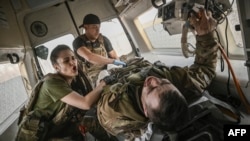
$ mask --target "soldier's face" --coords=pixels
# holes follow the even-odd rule
[[[174,89],[176,89],[176,87],[169,82],[170,81],[166,79],[162,79],[152,76],[148,76],[145,81],[143,86],[141,98],[143,108],[145,116],[147,117],[148,115],[148,108],[156,109],[157,108],[161,108],[159,107],[160,97],[158,97],[162,94],[166,94],[162,92],[164,91],[168,91]]]
[[[75,57],[74,53],[70,50],[65,50],[61,51],[58,55],[57,62],[58,63],[54,64],[54,69],[55,67],[56,71],[62,75],[67,78],[70,77],[74,77],[78,74],[77,63],[77,59]]]
[[[100,31],[100,24],[89,24],[84,26],[85,28],[87,37],[91,40],[94,40],[98,38]]]

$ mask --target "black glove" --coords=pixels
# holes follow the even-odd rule
[[[114,83],[115,81],[115,76],[113,75],[108,75],[110,76],[105,76],[102,80],[108,85]]]

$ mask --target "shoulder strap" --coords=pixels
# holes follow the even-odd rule
[[[44,81],[50,78],[55,77],[53,74],[49,74],[45,75],[42,79],[38,81],[34,87],[34,88],[31,93],[28,104],[26,106],[26,111],[27,113],[33,110],[34,106],[37,101],[37,100],[39,93]]]
[[[93,86],[92,86],[90,78],[88,76],[81,68],[83,68],[82,64],[80,62],[78,65],[79,70],[78,68],[78,74],[72,82],[71,84],[71,88],[80,94],[84,96],[89,93],[89,92],[93,90]]]
[[[32,111],[33,108],[37,100],[40,89],[44,81],[44,79],[40,80],[39,80],[32,91],[30,97],[29,101],[26,107],[26,111],[27,113],[31,111]]]
[[[86,41],[87,44],[89,45],[90,45],[90,42],[88,38],[87,38],[85,34],[79,36],[82,40]],[[89,44],[88,44],[88,43],[89,43]]]
[[[104,39],[102,38],[104,38],[102,34],[100,32],[98,39],[98,40],[101,45],[102,43],[104,47],[105,46],[104,43]]]
[[[35,104],[37,100],[39,93],[41,87],[45,79],[45,76],[44,78],[38,81],[32,90],[30,95],[28,103],[20,109],[20,112],[18,121],[18,125],[20,124],[23,119],[24,116],[28,115],[29,112],[32,111]]]

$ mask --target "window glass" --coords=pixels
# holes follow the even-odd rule
[[[237,5],[235,1],[234,2],[232,6],[232,12],[228,15],[229,27],[232,32],[232,34],[233,36],[237,47],[242,48],[243,48],[243,43],[242,38],[241,31],[236,31],[235,29],[235,25],[239,25],[240,24],[239,19],[237,7]]]
[[[123,55],[126,55],[132,52],[132,48],[122,26],[117,18],[115,18],[110,20],[102,22],[101,25],[100,29],[100,33],[105,36],[109,39],[111,43],[113,48],[116,52],[119,57]],[[84,35],[85,32],[84,27],[83,29],[82,27],[83,31],[82,31]]]
[[[109,38],[114,49],[117,53],[118,56],[129,54],[131,51],[132,53],[132,48],[126,35],[118,19],[117,18],[104,22],[101,23],[101,27],[100,32],[108,38]],[[73,51],[72,43],[74,39],[74,36],[70,34],[71,35],[65,35],[63,36],[47,42],[37,46],[37,47],[42,45],[48,48],[49,50],[48,58],[45,60],[38,57],[38,60],[41,66],[41,68],[43,72],[43,74],[48,74],[46,73],[54,72],[54,68],[52,66],[49,57],[50,59],[50,54],[53,49],[58,45],[61,44],[65,44],[69,46]]]
[[[162,20],[161,18],[158,18],[158,9],[154,8],[153,8],[148,11],[144,13],[138,17],[140,23],[143,29],[147,36],[147,37],[151,43],[152,47],[156,49],[169,48],[180,48],[181,46],[181,34],[169,35],[169,33],[165,30],[164,29],[162,23],[161,24]],[[188,34],[188,42],[193,45],[195,44],[195,37],[191,32],[189,33]]]
[[[0,65],[0,97],[1,95],[0,102],[0,134],[2,134],[2,131],[5,131],[17,118],[17,111],[19,111],[20,107],[24,107],[23,106],[27,100],[27,90],[26,92],[27,86],[25,81],[24,83],[24,78],[22,77],[20,71],[19,66],[18,64],[4,63],[1,62]],[[0,141],[2,136],[0,135]]]
[[[124,55],[128,54],[132,52],[132,48],[126,35],[122,27],[122,26],[117,18],[115,18],[101,23],[101,27],[100,32],[101,33],[108,38],[111,42],[114,49],[117,53],[118,56]]]
[[[55,71],[51,64],[50,59],[50,55],[52,50],[58,45],[63,44],[68,45],[73,51],[72,43],[74,39],[74,36],[70,34],[68,34],[52,40],[42,44],[40,44],[48,48],[49,51],[47,59],[45,60],[38,57],[38,60],[40,64],[40,66],[42,70],[44,75],[48,73],[54,73]]]
[[[0,84],[11,79],[20,75],[21,75],[20,72],[19,67],[18,69],[18,64],[5,63],[3,64],[0,63],[0,79],[1,77],[0,82]]]

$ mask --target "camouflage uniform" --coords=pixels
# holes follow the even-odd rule
[[[101,98],[98,103],[97,112],[98,118],[100,123],[107,131],[113,135],[123,134],[131,139],[135,136],[140,136],[141,134],[140,130],[146,127],[149,119],[144,116],[142,106],[140,100],[141,92],[144,80],[148,76],[155,76],[163,78],[166,78],[180,90],[189,103],[196,99],[200,97],[204,89],[210,84],[212,80],[215,76],[217,57],[218,43],[216,42],[215,33],[210,33],[205,35],[195,37],[197,41],[196,55],[195,59],[194,64],[189,67],[185,67],[183,68],[175,66],[170,68],[159,62],[153,64],[145,60],[141,60],[136,62],[128,62],[128,67],[115,70],[120,72],[118,77],[119,81],[112,85],[106,86],[103,93]],[[130,73],[122,73],[127,71],[126,70],[130,70]]]

